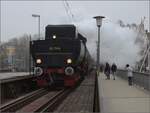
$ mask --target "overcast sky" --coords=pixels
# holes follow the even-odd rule
[[[70,21],[65,10],[64,6],[63,1],[1,1],[1,35],[2,41],[6,41],[11,38],[18,37],[24,34],[29,34],[34,35],[32,34],[38,33],[38,21],[37,19],[32,17],[31,15],[34,14],[39,14],[41,17],[41,32],[44,32],[45,26],[48,24],[61,24],[70,23]],[[140,23],[141,18],[145,16],[146,18],[145,25],[147,30],[148,28],[149,30],[149,23],[150,19],[149,12],[149,7],[150,2],[148,1],[96,1],[68,1],[69,5],[71,8],[71,10],[75,17],[75,19],[79,21],[83,19],[90,18],[92,19],[93,16],[98,15],[102,15],[106,17],[105,21],[106,20],[116,23],[115,22],[120,19],[124,21],[126,23]]]

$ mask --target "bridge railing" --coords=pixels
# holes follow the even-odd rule
[[[141,87],[142,87],[147,90],[150,91],[150,74],[148,73],[133,72],[133,83]],[[117,71],[116,75],[126,80],[128,79],[127,74],[127,70],[124,70],[121,69],[117,70]]]

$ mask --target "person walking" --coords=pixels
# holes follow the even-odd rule
[[[100,66],[100,70],[102,73],[104,69],[104,65],[102,63]]]
[[[113,63],[111,67],[111,71],[113,76],[113,80],[115,80],[115,74],[117,70],[117,67],[115,63]]]
[[[128,72],[127,74],[128,78],[128,82],[129,86],[132,86],[133,82],[133,71],[132,73],[133,70],[129,65],[128,63],[126,66],[126,68]]]
[[[107,61],[106,64],[104,72],[108,80],[110,79],[110,66]]]

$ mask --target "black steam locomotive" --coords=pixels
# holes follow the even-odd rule
[[[39,86],[47,86],[53,84],[62,84],[65,86],[73,86],[81,79],[87,74],[90,68],[91,57],[87,49],[86,44],[87,39],[80,34],[76,32],[76,27],[73,25],[49,25],[46,27],[45,40],[41,40],[31,41],[30,44],[30,49],[34,64],[35,69],[34,70],[35,75],[37,75],[37,79],[36,79]]]

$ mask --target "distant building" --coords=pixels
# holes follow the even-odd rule
[[[15,47],[11,46],[9,46],[5,49],[7,49],[7,53],[8,61],[9,66],[7,67],[11,69],[11,71],[15,71],[15,63],[14,59],[15,53]]]

